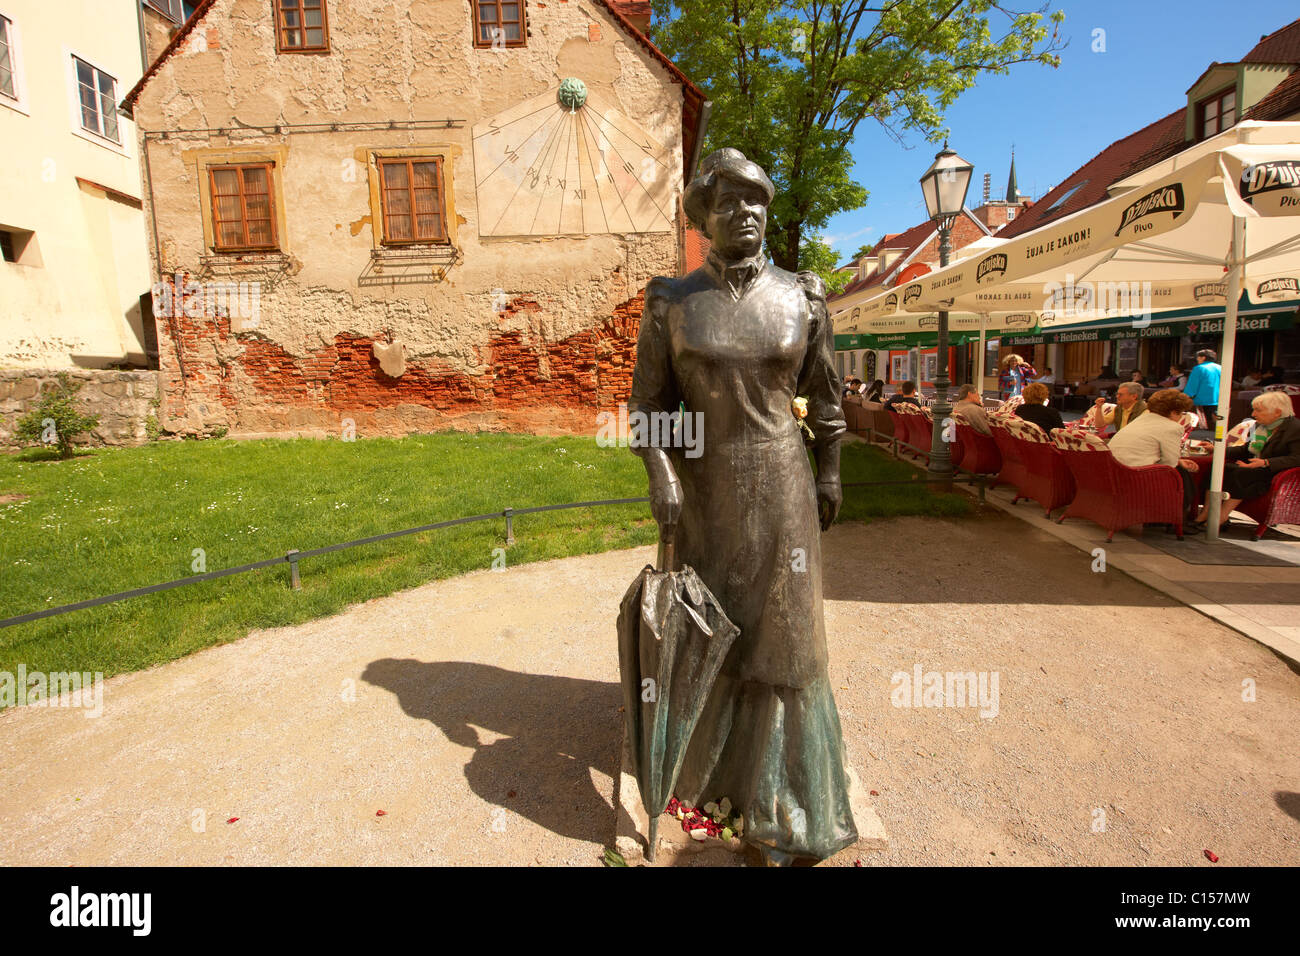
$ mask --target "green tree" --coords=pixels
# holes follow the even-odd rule
[[[825,281],[828,296],[841,292],[854,276],[848,272],[836,272],[840,262],[833,248],[817,234],[803,238],[799,258],[799,269],[815,272]]]
[[[15,440],[25,444],[56,444],[60,459],[70,459],[74,453],[72,441],[76,436],[97,426],[100,416],[83,416],[75,408],[75,399],[83,384],[73,381],[66,372],[60,372],[56,383],[44,389],[36,406],[16,421]]]
[[[851,145],[860,122],[873,118],[900,142],[907,133],[919,133],[932,142],[944,138],[944,112],[985,73],[1004,73],[1021,62],[1059,66],[1061,11],[1015,11],[994,0],[875,0],[875,7],[866,0],[653,0],[653,38],[708,94],[714,105],[704,149],[735,146],[765,169],[778,190],[769,212],[766,237],[768,251],[777,265],[788,270],[807,268],[823,253],[805,238],[823,229],[833,214],[863,206],[869,193],[851,177]]]

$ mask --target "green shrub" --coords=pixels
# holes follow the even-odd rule
[[[73,381],[66,372],[60,372],[56,385],[43,389],[38,404],[16,422],[15,439],[22,444],[56,445],[60,459],[72,459],[74,452],[72,442],[77,436],[94,428],[99,423],[99,416],[82,416],[75,407],[75,399],[83,384]]]

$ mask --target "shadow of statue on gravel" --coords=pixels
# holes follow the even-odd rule
[[[1277,806],[1295,820],[1300,821],[1300,793],[1285,791],[1275,791],[1274,796]]]
[[[592,780],[591,768],[611,778],[618,776],[621,740],[621,687],[615,683],[513,672],[486,664],[385,658],[368,663],[361,679],[395,694],[405,714],[433,722],[453,743],[475,749],[464,774],[473,792],[486,801],[524,817],[557,834],[603,845],[609,841],[615,827],[613,806]]]

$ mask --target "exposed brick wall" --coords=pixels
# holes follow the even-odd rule
[[[199,434],[223,426],[235,433],[263,433],[286,429],[333,431],[342,418],[366,419],[372,431],[399,432],[453,425],[458,417],[469,417],[476,427],[534,426],[540,419],[532,413],[562,410],[568,414],[550,417],[557,428],[594,428],[595,410],[612,408],[629,397],[644,292],[618,305],[596,326],[550,343],[515,329],[493,333],[487,345],[486,371],[476,376],[442,366],[437,360],[408,359],[403,375],[394,378],[383,372],[372,348],[383,336],[338,332],[329,346],[297,357],[258,332],[232,331],[229,318],[213,315],[158,318],[161,363],[166,395],[164,430]],[[545,311],[535,299],[520,297],[507,302],[502,312],[502,322],[523,314]]]

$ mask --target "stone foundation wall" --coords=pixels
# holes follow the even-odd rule
[[[123,371],[72,369],[66,371],[70,378],[83,386],[76,399],[76,405],[80,414],[100,415],[100,424],[91,432],[80,436],[75,443],[84,446],[126,446],[143,444],[148,439],[147,420],[156,414],[155,403],[159,396],[159,373],[155,371]],[[0,444],[12,443],[16,421],[38,403],[38,396],[43,389],[57,384],[59,370],[39,369],[0,370]]]

